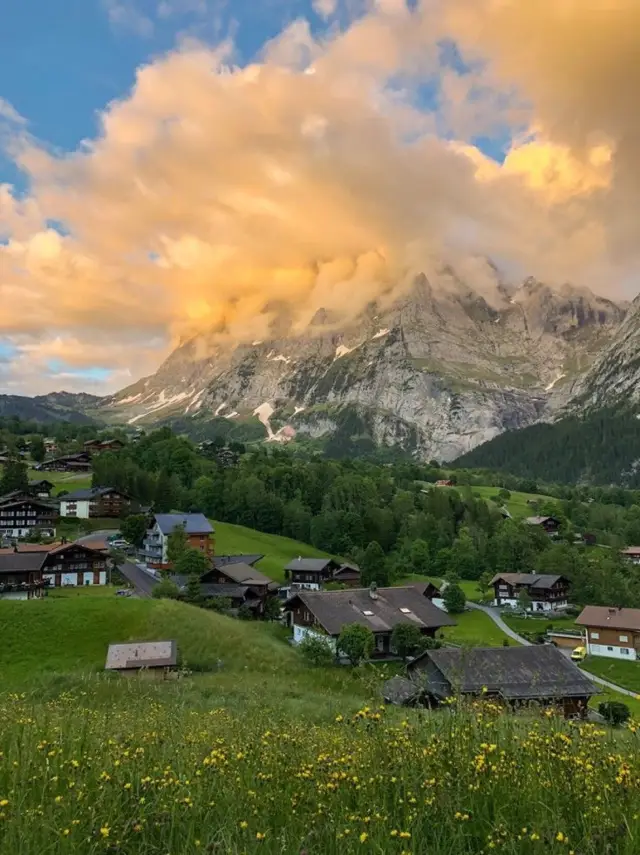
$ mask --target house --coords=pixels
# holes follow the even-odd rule
[[[285,579],[291,582],[291,590],[320,590],[323,584],[331,580],[335,572],[340,566],[334,559],[314,558],[304,558],[300,556],[285,566],[284,571]]]
[[[177,664],[177,644],[175,640],[110,644],[104,670],[117,672],[126,676],[143,676],[162,679],[166,678],[169,671],[175,668]]]
[[[436,630],[456,623],[451,617],[433,604],[425,594],[426,585],[374,589],[354,589],[335,591],[318,591],[300,590],[292,595],[285,605],[293,631],[293,642],[298,645],[306,636],[326,637],[334,648],[342,629],[351,624],[359,624],[372,630],[375,640],[374,656],[385,657],[391,654],[391,634],[396,625],[406,623],[416,626],[423,635],[434,637]]]
[[[344,563],[339,566],[334,572],[330,581],[342,584],[348,587],[357,588],[361,587],[361,569],[354,564]]]
[[[265,556],[262,554],[237,554],[233,555],[216,555],[213,559],[213,566],[217,568],[222,567],[228,564],[232,564],[241,563],[252,566]]]
[[[552,516],[533,516],[525,518],[525,523],[531,526],[539,527],[544,531],[551,536],[557,535],[561,524],[560,520]]]
[[[48,460],[36,465],[35,469],[39,471],[82,472],[91,472],[91,462],[90,455],[86,452],[66,455]]]
[[[50,454],[54,453],[57,449],[57,443],[55,439],[50,437],[45,437],[43,441],[46,454]]]
[[[509,606],[514,607],[520,606],[519,594],[525,590],[531,600],[531,611],[553,611],[567,606],[570,586],[570,581],[560,575],[531,574],[521,573],[504,573],[495,575],[490,583],[494,588],[494,596],[493,605],[497,607]]]
[[[453,481],[449,479],[442,479],[436,481],[435,484],[436,487],[453,487],[454,485]]]
[[[587,654],[629,660],[640,660],[640,609],[603,607],[599,606],[586,606],[576,620],[576,624],[585,628]]]
[[[83,446],[85,452],[92,456],[108,451],[119,451],[124,447],[124,443],[118,439],[108,439],[102,440],[98,439],[94,439],[85,442]]]
[[[111,487],[92,487],[74,491],[65,495],[60,498],[60,514],[64,517],[72,517],[85,519],[92,518],[119,518],[131,509],[132,501],[130,496]]]
[[[499,699],[513,706],[535,704],[561,706],[566,718],[586,715],[589,698],[596,693],[596,686],[562,652],[550,644],[518,647],[470,648],[428,650],[408,664],[407,673],[410,680],[419,685],[426,702],[438,704],[458,695]]]
[[[57,508],[40,499],[28,498],[18,498],[0,503],[0,533],[6,537],[15,538],[25,537],[35,530],[55,534],[55,525],[58,519],[58,512]]]
[[[1,550],[0,555],[0,599],[30,599],[39,598],[43,596],[46,583],[43,577],[42,569],[46,556],[44,552],[31,552],[27,553],[11,550]]]
[[[41,480],[33,480],[28,482],[28,488],[30,493],[36,497],[41,498],[49,498],[54,487],[53,483],[45,479]]]
[[[188,545],[203,552],[208,558],[213,558],[214,546],[214,529],[204,515],[200,513],[177,513],[173,514],[155,514],[153,518],[153,524],[147,532],[139,558],[150,567],[157,569],[169,569],[168,551],[169,536],[177,527],[183,526],[187,534]]]
[[[627,560],[631,563],[636,565],[640,564],[640,547],[636,546],[632,546],[621,550],[620,554],[623,558]]]
[[[99,585],[104,585],[108,583],[107,560],[105,554],[78,542],[55,545],[45,554],[42,569],[44,579],[50,588],[57,587]]]
[[[212,586],[227,587],[234,586],[245,589],[244,592],[236,591],[232,598],[243,597],[242,603],[255,610],[257,614],[263,614],[268,597],[276,596],[279,589],[278,584],[252,566],[241,562],[235,563],[227,563],[221,566],[215,566],[201,577],[203,595],[207,596],[207,588]],[[209,596],[225,596],[229,593],[217,594],[209,590]]]

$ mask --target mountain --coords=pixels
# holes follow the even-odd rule
[[[60,421],[67,421],[75,423],[92,423],[96,420],[89,414],[103,401],[100,397],[84,393],[69,393],[65,391],[52,393],[31,398],[23,396],[11,395],[0,395],[0,417],[17,417],[26,420],[44,423]]]
[[[106,419],[144,425],[172,418],[198,425],[216,419],[262,428],[264,439],[283,442],[295,437],[326,442],[339,431],[364,432],[376,446],[398,446],[427,459],[450,460],[501,433],[536,423],[567,403],[567,389],[611,340],[625,315],[626,307],[593,295],[585,289],[569,286],[556,290],[531,278],[515,289],[504,284],[497,275],[488,293],[479,293],[447,267],[433,284],[424,274],[416,278],[410,291],[390,305],[372,304],[353,322],[341,325],[325,311],[318,312],[303,336],[273,335],[271,339],[224,349],[213,332],[203,333],[181,344],[152,377],[144,379],[103,401],[97,411]]]

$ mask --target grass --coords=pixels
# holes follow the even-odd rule
[[[42,472],[29,467],[28,474],[29,480],[47,480],[55,485],[52,494],[57,496],[62,490],[70,492],[91,486],[91,473],[84,474],[59,472]]]
[[[640,694],[640,662],[634,661],[629,662],[601,657],[589,656],[583,662],[581,667],[597,676],[607,680],[617,685]]]
[[[479,602],[484,598],[475,581],[461,580],[458,584],[462,589],[467,600],[473,602]],[[430,581],[439,588],[442,586],[443,582],[442,578],[429,577],[427,581]]]
[[[506,639],[511,647],[518,643],[509,638],[493,621],[488,615],[481,611],[470,610],[453,616],[457,625],[453,627],[448,627],[442,630],[445,640],[465,646],[482,646],[486,647],[501,646]]]
[[[307,544],[281,536],[263,533],[256,530],[228,523],[212,521],[215,529],[216,554],[258,553],[264,554],[264,558],[256,564],[257,568],[275,581],[284,582],[284,567],[292,560],[299,556],[310,558],[321,557],[329,557],[327,554]]]
[[[50,588],[47,592],[47,596],[56,599],[85,598],[107,598],[114,597],[120,588],[114,585],[87,585],[79,587],[71,586],[67,586]]]
[[[524,493],[516,491],[511,491],[511,497],[505,504],[514,519],[522,519],[536,514],[536,509],[527,503],[529,500],[534,501],[544,501],[550,498],[540,494]],[[492,505],[491,497],[497,495],[501,488],[497,487],[482,486],[478,487],[475,486],[471,488],[473,495],[483,498]]]
[[[512,616],[503,613],[501,616],[503,620],[511,629],[520,634],[527,633],[544,633],[551,627],[556,630],[576,629],[575,619],[570,617],[526,618],[522,616]]]

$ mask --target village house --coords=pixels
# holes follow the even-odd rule
[[[201,581],[205,587],[209,585],[220,585],[224,586],[235,585],[247,589],[244,593],[244,603],[254,610],[259,615],[264,613],[266,601],[271,597],[277,596],[279,585],[270,578],[263,574],[254,567],[242,562],[224,564],[223,566],[215,566],[202,577]]]
[[[383,695],[387,701],[436,705],[458,696],[466,696],[498,699],[514,707],[531,704],[562,707],[565,717],[582,717],[586,715],[589,698],[597,692],[596,687],[562,652],[550,645],[529,646],[427,650],[407,665],[407,680],[397,679],[385,685]]]
[[[551,536],[557,535],[561,524],[560,520],[552,516],[533,516],[525,518],[525,523],[532,526],[541,528],[544,532]]]
[[[345,626],[357,624],[367,627],[373,632],[375,641],[374,657],[383,658],[392,654],[391,637],[394,627],[399,624],[410,624],[417,627],[422,635],[433,637],[439,628],[455,625],[455,621],[446,613],[434,605],[426,595],[427,587],[418,585],[401,587],[320,591],[301,590],[293,594],[284,606],[289,618],[289,622],[293,629],[293,642],[298,645],[307,635],[326,638],[334,649],[339,635]]]
[[[105,554],[79,543],[75,542],[61,544],[53,547],[45,554],[42,569],[44,580],[51,587],[106,585],[108,581],[107,558]]]
[[[58,519],[58,511],[56,507],[42,500],[29,497],[25,498],[9,499],[7,502],[6,497],[0,504],[0,534],[7,538],[15,538],[28,537],[33,531],[38,531],[45,535],[55,536],[55,525]]]
[[[43,596],[46,583],[43,577],[42,569],[46,556],[45,552],[32,552],[26,553],[12,550],[0,550],[0,599],[18,599],[22,600],[39,598]]]
[[[57,443],[55,439],[51,437],[45,437],[43,441],[46,454],[53,454],[57,449]]]
[[[519,607],[521,603],[519,597],[522,591],[526,591],[531,601],[531,610],[535,612],[555,611],[567,606],[570,587],[570,581],[560,575],[513,573],[503,573],[495,575],[490,583],[494,589],[494,595],[493,606],[498,607]]]
[[[640,564],[640,547],[636,546],[632,546],[621,550],[620,553],[623,558],[633,564],[636,565]]]
[[[108,439],[102,440],[98,439],[94,439],[84,442],[83,447],[85,452],[92,456],[97,455],[106,451],[119,451],[124,447],[124,443],[118,439]]]
[[[80,453],[70,454],[50,459],[38,464],[34,468],[38,471],[78,472],[91,472],[91,460],[90,455],[86,452],[78,452]]]
[[[163,641],[109,644],[105,666],[105,670],[117,672],[125,676],[137,676],[155,679],[166,679],[171,671],[175,669],[178,659],[177,644],[175,640],[161,640]]]
[[[31,494],[36,497],[45,499],[49,498],[54,487],[53,483],[45,479],[40,480],[32,480],[28,482],[28,489]]]
[[[576,620],[577,625],[585,628],[586,641],[585,646],[589,655],[617,658],[629,661],[640,659],[640,609],[626,608],[617,608],[597,606],[586,606]]]
[[[140,559],[150,567],[156,569],[169,569],[168,548],[170,535],[178,527],[184,527],[187,537],[188,545],[202,552],[209,558],[213,558],[215,544],[214,537],[214,529],[204,515],[200,513],[176,513],[174,514],[155,514],[151,526],[147,532],[139,555]]]
[[[132,500],[130,496],[111,487],[93,487],[74,491],[65,495],[60,498],[60,515],[64,517],[70,517],[86,519],[91,518],[118,518],[129,512],[132,507]]]
[[[286,565],[284,569],[285,579],[290,582],[291,589],[320,590],[323,584],[331,580],[335,572],[340,567],[339,563],[332,559],[316,558],[304,558],[300,556]]]

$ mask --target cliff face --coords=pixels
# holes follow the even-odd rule
[[[566,287],[557,292],[532,279],[514,290],[496,282],[489,299],[470,288],[450,270],[436,290],[424,276],[418,276],[410,293],[386,309],[373,304],[355,321],[341,327],[320,311],[303,336],[282,337],[223,350],[212,335],[202,334],[179,346],[154,375],[105,400],[99,409],[105,417],[144,425],[171,416],[260,420],[267,440],[288,442],[295,433],[317,437],[335,432],[341,411],[348,407],[362,413],[377,444],[400,445],[423,457],[450,460],[504,431],[533,424],[565,404],[571,387],[612,339],[625,317],[625,308],[578,288]]]

